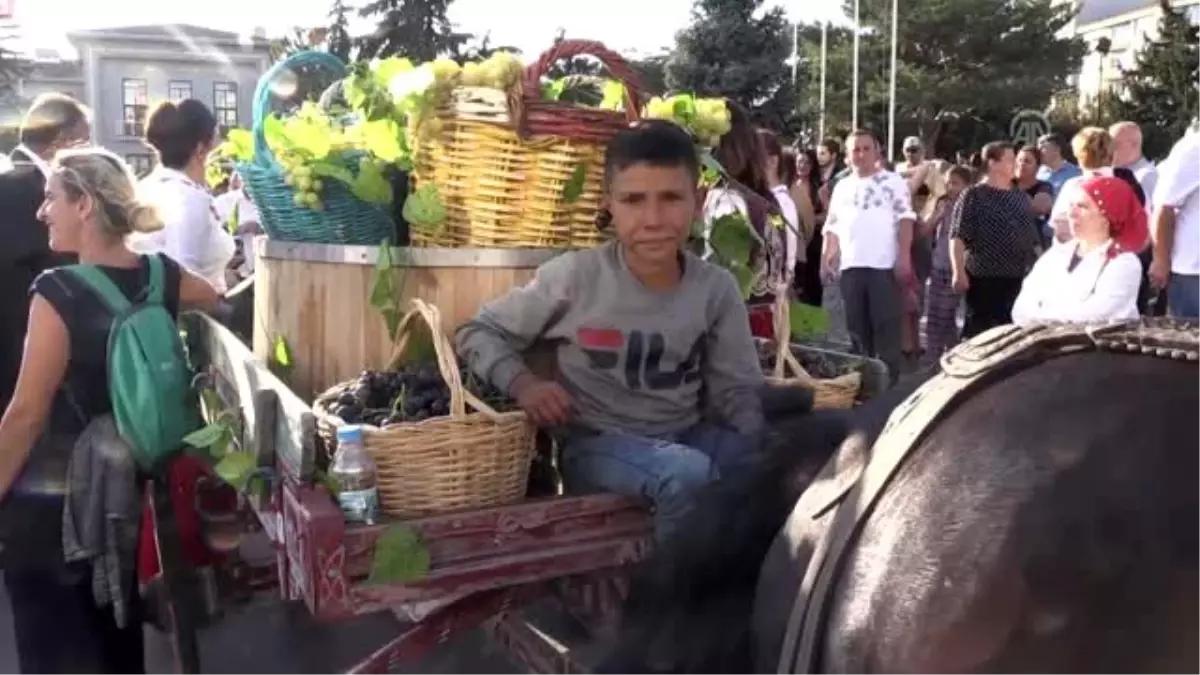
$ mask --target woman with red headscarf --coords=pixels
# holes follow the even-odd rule
[[[1149,237],[1146,213],[1132,188],[1123,180],[1108,175],[1086,178],[1073,193],[1067,217],[1073,237],[1070,241],[1050,248],[1038,261],[1025,279],[1012,311],[1013,323],[1026,324],[1041,321],[1064,321],[1087,322],[1131,319],[1138,318],[1137,301],[1142,269],[1137,255]]]

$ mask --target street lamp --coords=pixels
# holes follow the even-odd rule
[[[1112,45],[1111,39],[1106,36],[1098,39],[1096,44],[1094,50],[1098,55],[1098,67],[1097,99],[1096,111],[1098,117],[1101,114],[1104,91],[1104,68],[1106,59],[1111,50]]]

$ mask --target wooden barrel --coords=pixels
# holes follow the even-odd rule
[[[293,363],[288,382],[296,393],[309,401],[328,387],[356,376],[362,370],[383,367],[391,354],[392,346],[380,313],[370,305],[369,294],[380,247],[281,242],[259,237],[256,241],[254,354],[268,362],[274,345],[280,337],[288,343]],[[393,266],[402,309],[409,298],[420,297],[440,308],[445,330],[451,331],[473,316],[484,303],[531,279],[537,267],[563,251],[542,249],[393,248]]]

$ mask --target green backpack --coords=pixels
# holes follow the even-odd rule
[[[100,296],[113,318],[107,344],[108,383],[114,418],[118,431],[131,448],[136,462],[143,469],[152,470],[183,447],[182,439],[201,425],[191,392],[191,378],[177,325],[163,304],[164,283],[164,266],[160,256],[149,255],[150,280],[144,299],[134,305],[104,272],[91,265],[75,265],[67,268]]]

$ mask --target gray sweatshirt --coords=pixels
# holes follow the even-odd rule
[[[547,342],[555,345],[560,382],[575,401],[575,424],[601,431],[621,431],[649,436],[671,435],[685,430],[701,421],[702,408],[737,431],[749,434],[760,432],[763,424],[760,395],[764,379],[749,326],[747,310],[731,273],[687,253],[680,286],[666,293],[646,289],[627,269],[620,246],[612,241],[598,248],[567,253],[542,265],[532,281],[483,306],[476,317],[459,328],[456,337],[458,351],[473,372],[505,392],[517,376],[529,370],[521,354],[536,343]]]

